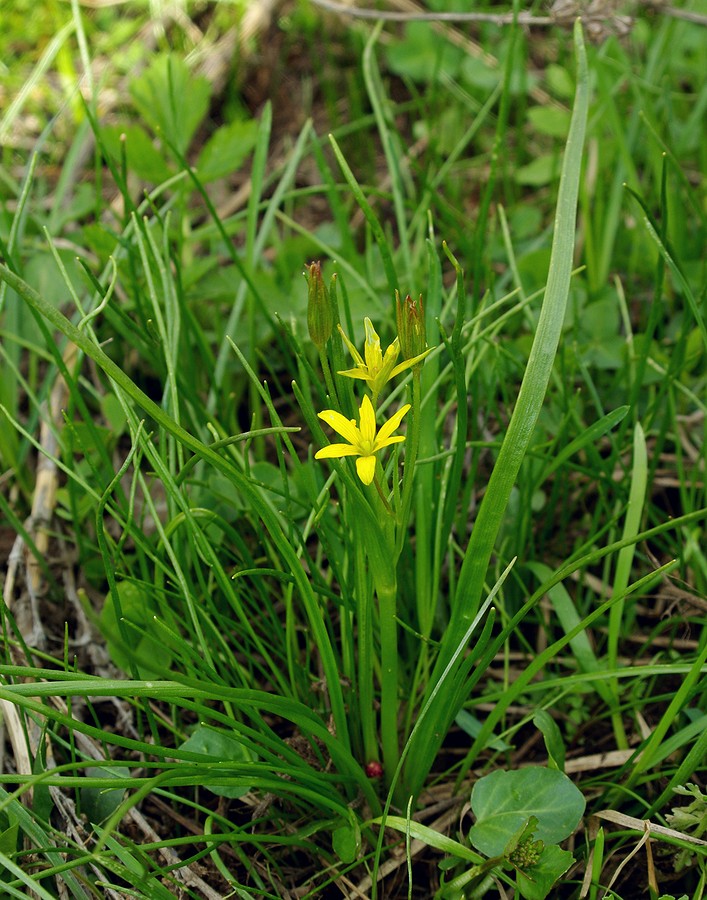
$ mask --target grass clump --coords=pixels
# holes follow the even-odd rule
[[[60,49],[84,81],[67,79],[62,111],[53,88],[31,98],[52,121],[35,132],[20,90],[2,120],[0,241],[2,518],[7,553],[0,697],[8,739],[0,821],[3,890],[10,896],[381,897],[570,896],[702,896],[705,882],[704,776],[707,745],[704,520],[704,217],[695,177],[701,166],[699,24],[665,15],[639,18],[625,39],[586,44],[584,26],[541,32],[481,22],[472,37],[453,26],[339,24],[295,7],[250,44],[241,44],[222,8],[115,24],[142,28],[147,48],[130,69],[96,65],[123,45],[99,28],[107,15],[71,8]],[[28,53],[17,61],[39,87],[56,58]],[[276,77],[286,57],[300,74],[284,95]],[[237,64],[223,69],[222,46],[239,46]],[[234,17],[248,33],[248,7]],[[332,36],[317,53],[320,26]]]

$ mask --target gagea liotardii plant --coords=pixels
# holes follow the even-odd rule
[[[353,624],[357,632],[356,695],[359,701],[361,762],[377,765],[382,754],[383,785],[389,786],[400,759],[400,717],[397,565],[409,519],[411,491],[419,440],[420,370],[431,349],[427,345],[422,298],[417,301],[397,299],[398,334],[383,352],[380,337],[369,316],[364,319],[365,342],[362,355],[339,325],[335,289],[326,289],[318,262],[307,267],[309,286],[308,323],[310,336],[319,353],[330,402],[335,406],[346,393],[345,385],[333,383],[329,373],[334,370],[340,378],[362,382],[364,394],[357,402],[357,418],[349,418],[340,407],[321,410],[317,416],[346,441],[323,445],[315,454],[317,461],[354,458],[357,479],[341,478],[338,489],[344,500],[342,507],[346,512],[355,570],[355,615]],[[400,405],[393,414],[384,419],[378,404],[384,389],[396,376],[412,372],[410,402]],[[332,338],[341,338],[356,364],[347,370],[333,364]],[[401,479],[397,453],[386,475],[382,451],[405,442],[405,453]],[[377,680],[380,694],[380,715],[375,708],[375,684]],[[405,419],[409,424],[407,435],[396,433]]]

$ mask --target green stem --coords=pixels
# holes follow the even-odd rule
[[[320,362],[324,376],[326,388],[330,398],[336,409],[340,410],[340,404],[334,382],[332,376],[328,358],[324,348],[320,348],[319,351]]]
[[[379,497],[388,515],[392,517],[394,515],[393,510],[390,505],[386,498],[385,493],[378,477],[377,472],[374,479],[374,484],[377,491]]]
[[[405,540],[410,513],[414,480],[414,471],[420,443],[421,399],[421,366],[414,366],[413,371],[412,394],[412,405],[409,430],[407,436],[403,480],[402,500],[399,509],[395,559],[398,560]]]
[[[402,496],[398,511],[395,561],[399,560],[407,535],[412,503],[415,469],[420,444],[421,426],[421,366],[415,366],[413,370],[411,418],[406,443]],[[403,740],[410,732],[419,683],[426,683],[425,676],[429,675],[429,645],[427,640],[421,640],[418,657],[403,728]],[[416,558],[418,588],[426,591],[428,578],[420,570],[420,566],[425,564]],[[424,638],[429,638],[429,630],[422,621],[422,617],[418,615],[418,626]],[[418,613],[421,608],[418,601]]]
[[[386,785],[390,784],[399,762],[398,721],[398,647],[396,609],[397,601],[397,582],[393,571],[392,578],[375,586],[379,604],[381,658],[381,738]]]
[[[375,723],[373,684],[374,658],[373,635],[373,599],[370,579],[367,575],[366,552],[363,540],[357,539],[355,551],[355,574],[358,638],[357,642],[358,654],[358,698],[364,758],[365,763],[378,760],[379,754]]]
[[[381,707],[380,712],[380,737],[386,782],[389,786],[398,765],[400,756],[398,726],[398,659],[397,586],[395,552],[395,525],[381,487],[376,476],[377,494],[370,495],[377,502],[374,507],[377,518],[377,527],[373,530],[365,519],[360,520],[360,543],[365,551],[365,558],[356,557],[357,565],[367,563],[378,600],[379,618]],[[364,608],[362,612],[364,625],[367,612]],[[401,799],[396,791],[396,801]]]

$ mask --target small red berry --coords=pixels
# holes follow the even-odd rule
[[[366,765],[365,770],[367,776],[371,779],[377,779],[383,776],[383,767],[379,761],[373,760]]]

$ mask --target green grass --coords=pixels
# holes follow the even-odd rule
[[[242,51],[226,88],[214,87],[194,63],[234,21],[225,5],[159,23],[136,6],[129,18],[74,6],[52,8],[13,62],[0,130],[6,142],[0,161],[0,528],[7,551],[0,698],[8,741],[0,791],[1,891],[9,896],[420,897],[534,896],[701,897],[706,893],[707,560],[704,553],[705,323],[704,240],[701,25],[657,13],[638,16],[627,39],[591,44],[576,32],[475,25],[485,56],[451,26],[338,23],[296,6],[254,41],[260,64]],[[317,415],[326,408],[359,426],[363,397],[371,397],[379,428],[405,404],[411,404],[367,485],[350,458],[314,459],[337,436]],[[377,384],[337,374],[356,365],[338,328],[362,351],[367,317],[387,349],[400,333],[401,361],[431,348],[424,360]],[[511,786],[529,764],[549,767],[549,795],[526,778],[520,801]],[[577,797],[586,811],[562,831],[552,827]],[[637,850],[651,822],[653,869]],[[155,49],[125,41],[145,25]],[[282,59],[299,66],[282,82]]]

